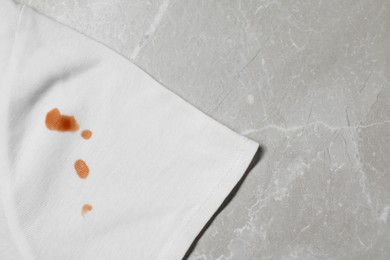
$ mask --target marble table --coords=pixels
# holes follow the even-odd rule
[[[261,160],[249,174],[233,199],[216,218],[200,239],[188,259],[248,260],[253,259],[390,259],[390,1],[386,0],[224,0],[19,0],[52,18],[102,42],[136,63],[164,85],[207,114],[236,131],[261,143],[264,151]]]

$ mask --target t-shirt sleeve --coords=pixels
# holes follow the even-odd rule
[[[13,14],[7,21],[12,27],[19,19],[18,27],[13,46],[12,61],[7,79],[1,83],[3,101],[0,112],[1,128],[1,182],[6,212],[20,253],[27,259],[181,259],[195,238],[243,175],[258,148],[258,144],[238,134],[207,116],[164,87],[134,64],[105,46],[24,6],[18,20],[18,8],[11,7]],[[2,26],[2,34],[13,34]],[[2,43],[0,48],[12,48]]]

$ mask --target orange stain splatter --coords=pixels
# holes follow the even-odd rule
[[[48,129],[50,130],[64,132],[69,131],[74,132],[79,130],[79,126],[76,120],[73,116],[62,115],[59,109],[55,108],[47,113],[45,123]],[[82,179],[86,179],[89,174],[89,168],[86,163],[82,160],[78,160],[74,163],[74,167],[78,175]],[[83,216],[91,211],[93,207],[88,204],[84,204],[81,212]],[[81,136],[85,139],[90,139],[93,133],[87,129],[81,132]]]
[[[89,173],[89,169],[86,163],[82,160],[77,160],[74,165],[74,167],[78,175],[81,179],[84,179],[88,177]]]
[[[85,204],[82,208],[82,214],[83,216],[91,211],[93,207],[91,205],[87,204]]]
[[[53,109],[47,113],[45,122],[48,129],[55,131],[65,132],[66,131],[76,131],[80,128],[77,122],[73,116],[61,115],[60,111],[56,108]]]
[[[87,129],[87,130],[82,131],[81,136],[85,139],[87,140],[91,138],[92,134],[92,133],[91,131]]]

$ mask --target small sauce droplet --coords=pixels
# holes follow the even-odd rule
[[[47,113],[45,122],[48,129],[50,130],[64,132],[69,131],[73,132],[78,130],[79,126],[76,120],[73,116],[61,115],[61,112],[56,108],[53,109]]]
[[[77,160],[74,165],[74,167],[78,175],[81,179],[84,179],[88,177],[89,173],[89,169],[86,163],[82,160]]]
[[[81,136],[85,139],[87,140],[91,138],[92,134],[92,133],[91,131],[87,129],[87,130],[82,131]]]
[[[93,207],[91,205],[87,204],[85,204],[82,208],[82,212],[81,212],[83,216],[91,211]]]

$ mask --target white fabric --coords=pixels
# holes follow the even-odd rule
[[[181,259],[196,236],[242,176],[257,149],[258,144],[239,135],[205,115],[162,86],[129,61],[101,44],[37,13],[28,7],[6,0],[0,0],[0,161],[1,181],[0,228],[2,241],[0,259],[141,259]],[[57,107],[62,114],[74,116],[80,127],[78,131],[64,132],[50,130],[45,123],[47,113]],[[79,178],[73,165],[78,158],[84,160],[90,171],[87,178]],[[92,130],[92,137],[86,141],[80,134],[84,128]],[[91,204],[92,210],[82,215],[81,210],[84,204]]]

